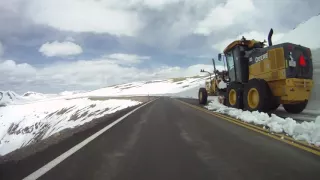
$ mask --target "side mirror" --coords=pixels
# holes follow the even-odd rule
[[[220,52],[218,55],[218,60],[221,61],[222,56]]]

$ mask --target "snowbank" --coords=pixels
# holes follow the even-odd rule
[[[205,107],[209,110],[228,115],[237,119],[241,120],[245,122],[252,123],[258,125],[269,127],[271,132],[280,133],[284,133],[292,137],[297,140],[305,141],[316,146],[320,146],[320,117],[317,118],[315,122],[307,122],[299,123],[291,118],[281,118],[274,114],[271,115],[271,118],[268,114],[256,111],[254,112],[245,111],[238,109],[227,107],[221,104],[217,100],[213,100]]]
[[[308,105],[306,109],[303,113],[310,114],[310,113],[320,115],[320,94],[319,96],[320,88],[320,40],[317,38],[319,34],[318,30],[320,27],[320,14],[316,16],[315,16],[304,22],[298,25],[297,27],[286,34],[279,40],[274,42],[277,44],[286,42],[290,42],[302,45],[310,48],[312,51],[313,62],[314,72],[313,78],[314,82],[314,88],[313,86],[311,97],[310,97]]]
[[[315,49],[320,48],[320,42],[318,38],[318,30],[320,27],[320,15],[311,18],[305,22],[300,24],[294,29],[289,32],[283,36],[280,40],[276,41],[276,43],[280,43],[289,42],[302,45],[308,47],[312,49]]]
[[[312,50],[313,62],[314,68],[313,75],[314,85],[312,89],[311,97],[306,109],[315,111],[319,116],[320,114],[320,93],[319,95],[320,89],[320,49],[316,49],[318,50]]]
[[[22,105],[11,105],[0,108],[0,155],[4,155],[19,148],[46,138],[62,130],[69,128],[73,128],[108,114],[113,113],[122,109],[140,104],[138,101],[114,99],[113,100],[97,101],[93,101],[86,98],[81,99],[65,100],[58,100],[38,102]]]

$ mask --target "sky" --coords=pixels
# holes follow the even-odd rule
[[[211,58],[216,58],[218,53],[222,51],[225,46],[244,35],[248,39],[265,40],[270,27],[274,29],[274,40],[279,39],[299,24],[320,13],[320,2],[313,0],[120,0],[9,0],[0,0],[0,90],[12,90],[19,93],[34,91],[46,93],[55,93],[68,90],[92,90],[116,84],[146,80],[199,75],[201,69],[212,70]]]

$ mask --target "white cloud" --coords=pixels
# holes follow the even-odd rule
[[[3,90],[10,84],[21,84],[27,82],[36,76],[36,69],[30,65],[25,63],[20,64],[16,64],[16,62],[12,60],[1,60],[0,58],[0,85],[2,90]]]
[[[245,22],[250,20],[250,15],[253,15],[255,8],[253,3],[252,0],[227,0],[227,2],[226,3],[222,3],[217,6],[215,6],[207,16],[207,17],[198,23],[194,32],[198,34],[200,34],[209,35],[211,32],[216,31],[223,30],[228,27],[234,24],[241,23]]]
[[[67,41],[63,42],[53,41],[55,42],[50,43],[48,42],[44,44],[39,48],[39,52],[48,57],[58,56],[61,57],[73,55],[77,55],[82,53],[83,52],[82,47],[72,42]]]
[[[28,3],[27,12],[27,16],[31,18],[35,23],[47,25],[60,30],[78,32],[109,33],[115,35],[124,35],[131,36],[135,35],[142,25],[141,21],[139,20],[137,12],[130,10],[124,2],[115,1],[113,0],[109,1],[101,0],[100,1],[88,0],[81,1],[77,0],[40,0],[42,1],[33,0]]]
[[[192,0],[111,0],[85,0],[81,1],[77,0],[30,0],[26,7],[26,16],[38,24],[43,24],[64,31],[103,33],[107,33],[118,36],[138,36],[141,31],[148,25],[146,21],[148,14],[144,10],[148,9],[148,12],[156,12],[161,13],[165,10],[167,6],[174,4],[181,7],[183,14],[174,14],[179,17],[179,21],[175,23],[177,27],[171,27],[174,28],[180,28],[181,31],[185,31],[189,26],[190,24],[185,25],[182,21],[186,21],[183,16],[188,15],[190,8],[198,6],[197,3],[206,3],[211,1],[209,0],[198,0],[196,3]],[[176,18],[171,19],[165,19],[172,22]],[[187,31],[191,33],[192,29]],[[197,11],[201,11],[201,9],[197,9]],[[186,11],[183,11],[184,7]]]
[[[47,45],[55,44],[48,39],[66,37],[65,41],[74,42],[74,38],[85,44],[90,54],[99,53],[106,47],[110,47],[110,42],[102,43],[100,50],[91,46],[101,37],[109,37],[97,33],[107,33],[120,36],[135,36],[133,37],[111,37],[111,43],[117,41],[110,51],[122,52],[118,49],[125,49],[129,52],[139,49],[151,49],[150,53],[154,52],[167,55],[176,54],[201,55],[204,59],[209,54],[216,53],[209,48],[212,46],[220,51],[233,40],[240,39],[243,33],[249,39],[266,40],[268,28],[272,27],[277,31],[284,32],[294,27],[299,18],[306,18],[316,11],[316,6],[309,7],[307,3],[294,3],[287,1],[272,0],[268,1],[246,0],[226,0],[224,4],[216,4],[224,0],[139,0],[29,0],[13,0],[17,2],[25,2],[18,6],[7,1],[0,2],[0,6],[4,4],[9,9],[18,13],[26,24],[17,26],[22,28],[15,28],[24,35],[34,29],[32,41],[40,38],[44,42],[50,41]],[[13,61],[7,61],[2,66],[11,64],[11,71],[7,68],[5,72],[11,73],[9,79],[22,79],[15,76],[18,72],[25,72],[25,80],[39,83],[41,82],[50,83],[59,87],[69,87],[73,85],[83,87],[97,87],[101,85],[124,82],[131,80],[137,80],[182,76],[188,74],[193,75],[199,71],[197,65],[186,68],[165,66],[154,69],[139,69],[135,67],[121,66],[125,64],[134,65],[150,58],[142,56],[119,53],[102,57],[97,59],[72,62],[65,62],[61,64],[47,65],[41,68],[26,65],[27,72],[18,64]],[[43,47],[41,52],[48,56],[66,56],[73,53],[69,51],[51,49],[44,52]],[[54,31],[49,28],[50,32],[43,37],[42,28],[47,26],[54,27],[58,31]],[[21,38],[17,34],[17,42],[11,41],[14,46]],[[0,11],[0,21],[6,14]],[[300,11],[293,13],[297,6]],[[2,22],[11,22],[5,18]],[[315,10],[309,12],[309,8],[314,8]],[[91,32],[89,33],[72,33],[74,32]],[[23,53],[23,49],[15,49]],[[275,41],[278,33],[273,36]],[[31,24],[30,19],[37,24]],[[78,52],[82,52],[81,46]]]
[[[188,1],[186,0],[136,0],[133,2],[138,3],[142,3],[147,6],[151,8],[152,8],[160,10],[160,9],[164,8],[165,5],[171,4],[179,2]]]
[[[48,65],[44,67],[34,67],[28,64],[17,64],[11,60],[7,60],[0,63],[0,82],[3,83],[2,88],[10,89],[15,91],[22,92],[30,90],[47,92],[77,89],[94,89],[114,84],[137,81],[168,78],[173,77],[192,76],[201,74],[200,69],[212,70],[212,65],[199,64],[184,68],[180,67],[174,67],[164,66],[153,69],[151,68],[142,68],[142,69],[134,67],[123,66],[110,62],[109,60],[103,57],[91,60],[81,60],[73,62],[65,62],[57,64]]]
[[[0,41],[0,57],[3,55],[4,51],[4,49],[2,43]]]
[[[75,42],[75,39],[73,37],[69,36],[67,37],[66,37],[65,41],[74,42]]]
[[[14,12],[18,12],[19,10],[19,8],[24,0],[11,0],[9,1],[0,1],[0,8],[3,8],[5,10],[9,10]]]
[[[112,54],[104,56],[104,57],[109,59],[109,61],[114,63],[117,64],[136,64],[141,63],[143,60],[147,60],[151,58],[148,56],[140,56],[133,54],[129,54],[115,53],[117,54]]]
[[[100,36],[95,33],[108,33],[112,35],[122,36],[134,36],[131,42],[135,42],[163,50],[172,52],[187,48],[195,41],[200,45],[196,48],[192,48],[201,50],[209,48],[207,42],[202,39],[202,35],[210,35],[209,38],[219,41],[228,34],[232,37],[240,32],[257,31],[262,31],[270,27],[283,31],[287,31],[288,23],[292,27],[292,23],[297,22],[298,17],[307,17],[310,11],[298,11],[303,13],[296,13],[292,14],[293,10],[301,5],[305,4],[303,10],[307,9],[308,3],[303,3],[273,0],[268,1],[248,0],[139,0],[40,0],[19,0],[24,2],[20,11],[19,15],[31,20],[37,24],[46,25],[54,28],[62,33],[83,32],[92,32],[96,34],[92,36]],[[83,34],[79,33],[75,38],[80,39]],[[123,37],[126,41],[128,37]],[[287,18],[292,16],[296,18]],[[316,8],[316,6],[310,8]]]
[[[249,40],[254,39],[260,41],[268,40],[267,39],[268,34],[267,32],[265,33],[255,31],[251,31],[251,32],[244,33],[232,39],[230,38],[229,40],[229,38],[222,41],[213,45],[212,47],[220,52],[224,52],[222,51],[232,42],[236,40],[240,40],[243,36],[247,39]],[[281,38],[284,34],[282,33],[276,33],[278,34],[274,34],[272,38],[273,42],[275,42]],[[268,45],[268,43],[265,44]]]

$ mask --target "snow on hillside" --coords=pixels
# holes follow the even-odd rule
[[[185,98],[189,98],[198,99],[198,94],[199,88],[205,86],[200,84],[199,85],[189,89],[185,91],[183,91],[176,93],[171,94],[172,97]]]
[[[12,91],[0,91],[0,106],[5,106],[12,103],[16,101],[20,101],[23,100],[20,96]]]
[[[23,94],[22,96],[12,91],[0,91],[0,106],[5,106],[15,104],[24,104],[29,103],[35,101],[47,99],[59,96],[56,94],[44,94],[30,91]]]
[[[200,85],[204,85],[204,80],[208,77],[190,77],[186,78],[176,78],[165,80],[157,80],[149,81],[135,82],[119,85],[104,88],[82,94],[80,95],[93,96],[110,96],[133,95],[168,95],[180,92],[186,91],[191,88],[197,87]]]
[[[293,43],[298,44],[314,49],[320,48],[320,42],[319,37],[318,39],[319,34],[318,30],[320,29],[320,15],[311,18],[305,22],[300,24],[294,29],[289,32],[283,36],[280,40],[276,41],[276,43],[292,42]]]
[[[292,137],[297,140],[305,141],[316,146],[320,146],[320,118],[317,118],[315,122],[307,122],[299,123],[291,118],[281,118],[274,114],[270,116],[268,114],[259,112],[257,111],[251,112],[233,108],[227,107],[221,104],[215,99],[209,103],[206,107],[209,110],[228,115],[242,121],[259,125],[270,128],[270,132],[280,133],[284,133]]]
[[[59,93],[59,95],[64,96],[73,95],[81,93],[85,93],[85,91],[79,90],[77,91],[64,91]]]
[[[108,114],[113,113],[122,109],[140,104],[138,101],[113,99],[103,101],[91,100],[87,98],[82,98],[80,99],[64,100],[64,99],[31,103],[22,105],[11,105],[0,108],[0,155],[4,155],[17,149],[44,139],[58,132],[68,128],[73,128]]]
[[[39,100],[48,98],[52,97],[56,97],[58,95],[56,94],[46,94],[35,92],[34,92],[29,91],[25,93],[21,96],[25,99],[28,100]]]
[[[83,98],[87,97],[100,96],[136,96],[159,95],[169,95],[175,94],[181,92],[187,92],[188,90],[197,87],[204,86],[205,79],[207,79],[207,76],[197,76],[193,77],[189,77],[175,78],[163,80],[158,80],[135,82],[117,85],[99,89],[92,91],[87,92],[83,91],[65,91],[58,94],[45,94],[34,92],[27,92],[20,96],[12,92],[17,98],[15,98],[8,103],[2,103],[5,104],[24,104],[31,103],[34,101],[49,101],[63,99]],[[8,99],[7,97],[3,100]]]
[[[22,97],[12,92],[3,92],[4,97],[1,102],[5,103],[8,106],[0,107],[0,155],[4,155],[19,148],[44,139],[64,129],[76,127],[92,120],[125,108],[139,104],[140,102],[128,100],[115,100],[95,101],[89,100],[90,97],[99,96],[121,96],[170,95],[192,89],[199,86],[204,85],[204,80],[208,77],[200,77],[179,78],[175,78],[166,80],[155,80],[151,81],[135,82],[103,88],[89,92],[77,91],[67,91],[57,94],[44,94],[33,92],[27,92]]]

